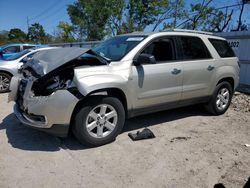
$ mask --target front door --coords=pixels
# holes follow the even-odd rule
[[[182,65],[176,61],[176,51],[174,39],[170,37],[166,37],[153,41],[142,50],[141,53],[153,55],[156,61],[156,64],[142,64],[138,66],[132,65],[132,75],[131,88],[134,94],[133,101],[133,109],[143,109],[148,107],[152,107],[156,108],[163,105],[168,103],[175,104],[179,101],[181,97],[183,76],[182,69]]]

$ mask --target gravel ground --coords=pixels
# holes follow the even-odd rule
[[[250,147],[246,147],[245,144],[250,144],[250,96],[236,93],[230,109],[224,115],[216,117],[208,115],[196,106],[157,113],[132,119],[127,121],[123,133],[119,135],[115,142],[98,148],[86,148],[78,143],[72,136],[63,140],[26,127],[18,123],[12,112],[13,103],[7,104],[7,94],[0,95],[0,187],[93,187],[135,187],[198,188],[210,188],[219,183],[223,184],[226,188],[248,188],[247,182],[250,175]],[[149,128],[155,133],[156,139],[133,142],[127,137],[128,132],[135,132],[145,127]]]

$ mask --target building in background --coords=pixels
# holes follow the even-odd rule
[[[227,39],[230,45],[239,59],[241,67],[240,68],[240,85],[243,86],[250,88],[250,31],[239,31],[235,32],[227,32],[219,33],[218,35],[223,37]]]

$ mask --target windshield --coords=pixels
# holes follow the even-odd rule
[[[9,61],[18,59],[19,58],[32,51],[33,50],[25,50],[21,52],[20,52],[13,56],[6,58],[5,60]]]
[[[109,60],[114,61],[118,61],[120,60],[130,51],[137,45],[147,37],[145,36],[132,35],[128,36],[120,36],[114,37],[105,41],[97,46],[98,47],[93,48],[93,51],[97,53],[101,56]]]

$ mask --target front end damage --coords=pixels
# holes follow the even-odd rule
[[[81,49],[80,51],[78,48],[76,53],[71,51],[75,49],[69,49],[68,53],[72,53],[70,57],[61,59],[61,62],[56,58],[57,63],[56,67],[52,62],[54,57],[51,51],[57,54],[59,49],[56,50],[50,50],[50,53],[39,54],[38,58],[35,57],[21,68],[20,72],[20,76],[13,77],[12,79],[10,88],[11,92],[9,95],[9,101],[15,101],[14,112],[19,121],[24,124],[53,134],[62,137],[67,136],[72,114],[76,105],[80,99],[84,97],[79,92],[74,83],[74,68],[80,66],[87,66],[98,65],[97,60],[93,57],[80,58],[79,56],[87,50]],[[67,50],[64,49],[61,51],[66,52]],[[49,60],[48,56],[53,57]],[[101,62],[99,65],[103,65]]]

